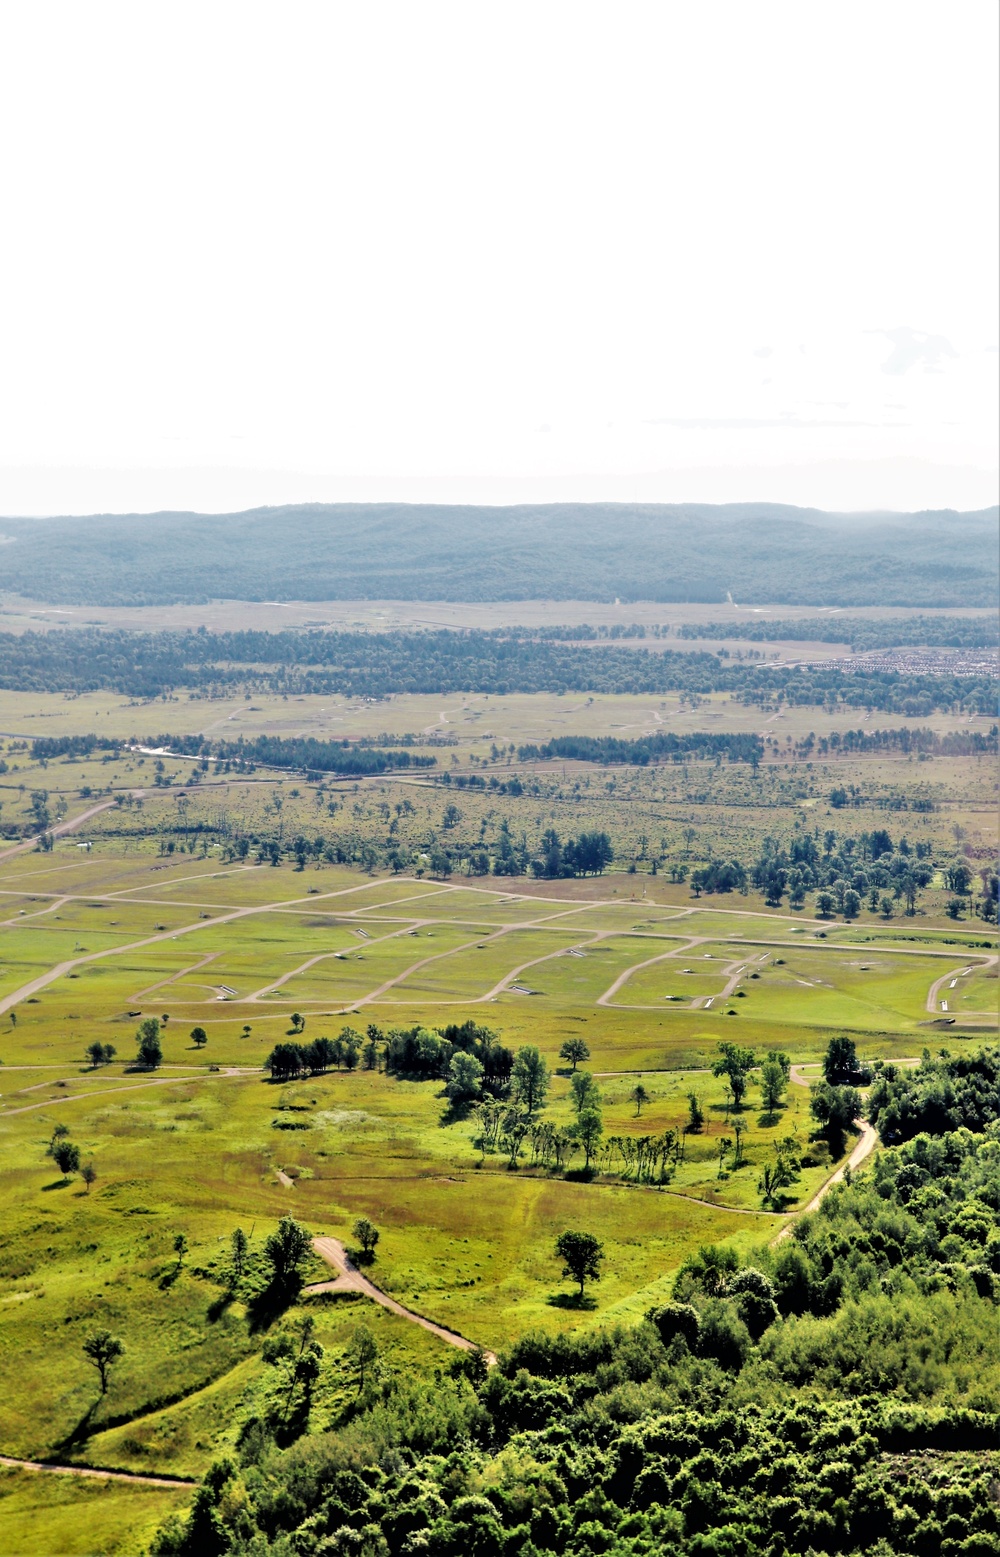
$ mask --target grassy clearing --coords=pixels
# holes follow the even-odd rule
[[[190,1500],[189,1492],[93,1479],[18,1471],[0,1466],[0,1544],[8,1557],[90,1557],[97,1552],[108,1557],[140,1557],[157,1529],[170,1513],[184,1509]]]

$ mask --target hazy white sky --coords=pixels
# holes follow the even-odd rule
[[[997,0],[628,0],[294,3],[34,1],[0,9],[0,513],[175,507],[219,509],[290,500],[639,498],[659,501],[768,499],[836,507],[982,506],[995,500],[997,456]]]

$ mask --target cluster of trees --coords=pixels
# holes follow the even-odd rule
[[[90,733],[82,735],[35,738],[31,743],[31,756],[34,761],[45,762],[63,757],[78,759],[89,757],[97,750],[113,756],[120,750],[123,743],[115,738]]]
[[[609,737],[567,736],[554,738],[542,745],[526,744],[518,748],[519,761],[531,761],[557,759],[594,762],[604,765],[627,764],[643,766],[660,761],[715,760],[724,757],[729,761],[750,763],[756,769],[763,757],[764,743],[760,735],[740,733],[729,734],[657,732],[631,740]]]
[[[179,751],[230,764],[238,771],[252,771],[258,766],[320,774],[333,773],[349,777],[360,777],[399,770],[431,768],[437,764],[436,756],[415,754],[407,749],[392,750],[378,746],[310,737],[286,737],[261,735],[250,738],[241,737],[236,741],[210,740],[202,736],[165,738],[157,743]]]
[[[987,732],[966,729],[941,734],[928,727],[897,727],[869,730],[861,728],[843,731],[834,731],[818,739],[812,731],[796,745],[796,755],[807,758],[815,752],[821,756],[834,755],[876,755],[898,753],[904,755],[982,756],[993,755],[997,752],[998,728],[994,723]]]
[[[803,907],[807,893],[814,893],[818,916],[827,918],[836,912],[849,919],[858,916],[863,906],[891,918],[900,903],[908,915],[915,914],[919,891],[931,882],[934,874],[929,844],[919,843],[913,848],[904,836],[894,844],[888,832],[881,828],[857,837],[828,829],[820,840],[818,831],[794,836],[787,846],[774,838],[766,838],[762,852],[749,873],[750,882],[770,906],[780,906],[786,893],[793,909]]]
[[[373,1023],[368,1025],[364,1034],[347,1025],[335,1039],[322,1036],[309,1043],[282,1041],[273,1048],[263,1065],[275,1081],[287,1081],[336,1069],[355,1070],[359,1065],[366,1070],[384,1069],[387,1074],[410,1080],[444,1080],[447,1095],[457,1107],[477,1100],[484,1095],[499,1099],[510,1091],[518,1055],[501,1043],[495,1031],[469,1020],[462,1024],[451,1024],[436,1030],[419,1026],[385,1031]]]
[[[869,1172],[833,1191],[783,1242],[737,1255],[730,1247],[705,1247],[685,1260],[669,1296],[636,1324],[525,1334],[488,1370],[476,1354],[461,1354],[449,1374],[424,1383],[408,1369],[369,1368],[351,1403],[329,1432],[277,1454],[272,1436],[246,1436],[238,1458],[213,1465],[187,1518],[166,1525],[152,1548],[161,1557],[291,1550],[403,1557],[422,1551],[448,1556],[637,1557],[667,1549],[685,1557],[820,1557],[987,1557],[1000,1547],[1000,1510],[990,1489],[995,1479],[1000,1377],[994,1340],[1000,1296],[1000,1134],[995,1127],[923,1135],[880,1153]],[[563,1233],[556,1256],[579,1290],[600,1276],[603,1249],[592,1234]],[[353,1343],[344,1364],[358,1375]]]
[[[203,631],[143,633],[67,628],[55,633],[0,634],[0,688],[31,691],[109,691],[146,699],[188,688],[206,695],[260,692],[281,695],[337,695],[378,698],[398,694],[581,692],[707,695],[722,691],[749,703],[875,709],[921,718],[939,709],[992,713],[995,685],[990,676],[906,674],[893,670],[838,667],[835,662],[808,666],[728,660],[702,650],[644,652],[625,647],[538,640],[513,628],[494,631],[207,633]],[[271,760],[263,755],[253,759],[251,741],[239,760]],[[356,747],[342,759],[363,760]]]
[[[282,1082],[309,1075],[324,1074],[332,1068],[354,1071],[361,1062],[365,1069],[372,1070],[379,1067],[380,1046],[384,1043],[384,1034],[372,1024],[364,1036],[346,1025],[335,1040],[323,1035],[308,1043],[278,1042],[264,1062],[264,1068],[270,1072],[273,1080]]]
[[[738,859],[713,858],[689,873],[693,895],[759,890],[770,907],[781,907],[786,894],[791,908],[802,909],[809,893],[815,894],[816,913],[823,919],[838,914],[853,920],[864,907],[889,919],[901,911],[910,918],[916,913],[920,892],[931,884],[938,868],[951,894],[945,910],[954,919],[971,910],[987,921],[997,922],[997,870],[993,861],[977,870],[962,856],[935,862],[930,842],[911,844],[904,835],[894,842],[887,829],[879,828],[856,836],[831,830],[795,834],[787,841],[768,836],[756,861],[748,867]],[[684,864],[672,868],[672,879],[684,880],[689,872]],[[847,790],[834,794],[846,804],[850,800]]]
[[[116,1047],[110,1043],[106,1044],[95,1040],[87,1046],[86,1056],[91,1065],[95,1069],[113,1062],[117,1053]]]
[[[68,1127],[60,1123],[55,1125],[46,1149],[46,1155],[52,1159],[66,1180],[79,1171],[88,1192],[97,1178],[97,1172],[92,1163],[81,1166],[81,1154],[79,1146],[70,1140],[70,1133]]]
[[[608,834],[603,831],[582,832],[576,839],[561,841],[555,829],[549,828],[543,833],[540,852],[531,862],[531,874],[548,879],[596,874],[601,874],[614,858],[614,851]]]
[[[922,1132],[956,1131],[963,1128],[979,1133],[1000,1120],[1000,1050],[994,1047],[971,1056],[942,1056],[934,1060],[926,1049],[919,1067],[913,1069],[887,1064],[878,1066],[868,1101],[868,1116],[886,1143],[906,1142]]]

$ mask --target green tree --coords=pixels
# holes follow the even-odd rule
[[[868,1072],[858,1059],[855,1040],[848,1036],[838,1036],[830,1040],[823,1061],[823,1071],[825,1080],[832,1085],[844,1084],[853,1085],[864,1084],[868,1079]]]
[[[139,1064],[151,1069],[159,1066],[162,1061],[162,1048],[160,1040],[160,1024],[157,1018],[150,1017],[143,1020],[136,1033],[136,1040],[138,1047],[137,1060]]]
[[[636,1105],[636,1118],[640,1115],[642,1106],[650,1101],[650,1096],[642,1083],[638,1083],[629,1094],[630,1098]]]
[[[578,1064],[586,1062],[590,1056],[589,1047],[582,1038],[576,1037],[567,1040],[560,1048],[559,1053],[560,1058],[570,1063],[574,1072],[576,1071]]]
[[[308,1230],[287,1214],[280,1221],[277,1231],[268,1237],[263,1250],[272,1268],[272,1279],[276,1286],[292,1286],[298,1282],[299,1270],[309,1251],[311,1239]]]
[[[66,1139],[55,1141],[51,1153],[59,1169],[66,1177],[78,1171],[80,1166],[80,1150],[78,1146]]]
[[[769,1058],[761,1065],[761,1082],[762,1104],[766,1113],[773,1115],[781,1105],[786,1086],[785,1071],[778,1061]]]
[[[600,1107],[600,1093],[596,1083],[591,1073],[586,1071],[577,1071],[571,1076],[570,1087],[572,1103],[578,1115],[587,1107]]]
[[[517,1051],[512,1070],[510,1087],[511,1097],[532,1116],[545,1106],[549,1080],[548,1068],[537,1047],[525,1046]]]
[[[754,1051],[734,1043],[720,1042],[718,1046],[721,1055],[711,1069],[715,1077],[726,1076],[732,1092],[734,1108],[740,1109],[747,1089],[749,1073],[757,1063]]]
[[[563,1275],[577,1282],[579,1286],[579,1301],[583,1299],[585,1282],[600,1280],[600,1263],[604,1258],[603,1247],[596,1237],[586,1232],[566,1231],[558,1237],[555,1248],[555,1256],[563,1261]]]
[[[200,1049],[206,1045],[208,1040],[208,1036],[206,1030],[201,1026],[195,1026],[191,1031],[190,1036],[196,1047]]]
[[[82,1348],[85,1356],[98,1371],[102,1396],[107,1393],[109,1384],[109,1374],[112,1367],[124,1354],[125,1349],[123,1343],[105,1328],[92,1333],[83,1341]]]
[[[841,1154],[844,1148],[844,1138],[847,1131],[862,1114],[862,1099],[856,1088],[849,1086],[832,1086],[824,1080],[813,1086],[810,1104],[810,1110],[820,1129],[820,1133],[826,1137],[835,1155]]]
[[[188,1245],[186,1237],[184,1233],[180,1232],[175,1237],[173,1246],[177,1259],[178,1270],[180,1268],[188,1251]]]
[[[481,1094],[484,1069],[482,1064],[473,1054],[459,1050],[452,1057],[449,1067],[449,1077],[445,1092],[453,1104],[460,1105],[469,1103],[479,1098]]]
[[[689,1133],[700,1133],[704,1124],[704,1112],[696,1093],[692,1092],[687,1095],[689,1108],[688,1119],[686,1128]]]
[[[379,1353],[377,1342],[373,1333],[366,1324],[358,1324],[352,1332],[346,1354],[349,1362],[357,1374],[357,1391],[360,1395],[364,1388],[366,1375],[377,1360]]]
[[[602,1112],[597,1108],[589,1106],[582,1110],[573,1129],[573,1135],[583,1148],[585,1155],[585,1170],[589,1170],[592,1157],[598,1148],[603,1132]]]
[[[790,1181],[783,1159],[779,1158],[774,1165],[765,1164],[758,1185],[758,1189],[764,1204],[777,1207],[780,1190],[787,1186]]]
[[[98,1067],[105,1063],[105,1052],[103,1043],[96,1041],[87,1046],[86,1053],[87,1057],[94,1068]]]
[[[249,1246],[247,1236],[241,1227],[237,1227],[231,1236],[231,1254],[234,1277],[237,1281],[241,1279],[245,1273]]]
[[[93,1163],[88,1163],[81,1168],[80,1172],[88,1194],[92,1185],[96,1180],[98,1175]]]
[[[366,1262],[371,1262],[374,1258],[375,1249],[380,1239],[380,1232],[367,1217],[361,1217],[354,1223],[353,1232],[354,1236],[357,1240]]]

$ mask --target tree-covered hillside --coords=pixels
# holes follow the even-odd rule
[[[483,1353],[465,1353],[431,1381],[393,1370],[370,1351],[342,1419],[292,1442],[280,1419],[246,1418],[233,1454],[209,1471],[187,1519],[170,1522],[153,1546],[162,1557],[342,1557],[648,1557],[668,1551],[682,1557],[985,1557],[1000,1550],[997,1305],[1000,1295],[1000,1157],[996,1051],[965,1062],[926,1056],[914,1075],[885,1068],[873,1118],[906,1096],[920,1133],[879,1154],[871,1170],[837,1188],[788,1236],[740,1257],[730,1246],[705,1247],[684,1261],[669,1297],[629,1324],[525,1335],[490,1369]],[[933,1105],[946,1092],[955,1118]],[[357,1373],[356,1347],[340,1364]]]
[[[228,599],[261,600],[396,599],[485,601],[548,598],[719,602],[725,600],[842,605],[989,606],[997,599],[997,512],[843,516],[767,504],[707,505],[571,504],[499,508],[375,504],[294,506],[211,516],[182,513],[0,520],[0,583],[5,591],[60,603],[141,605]]]

